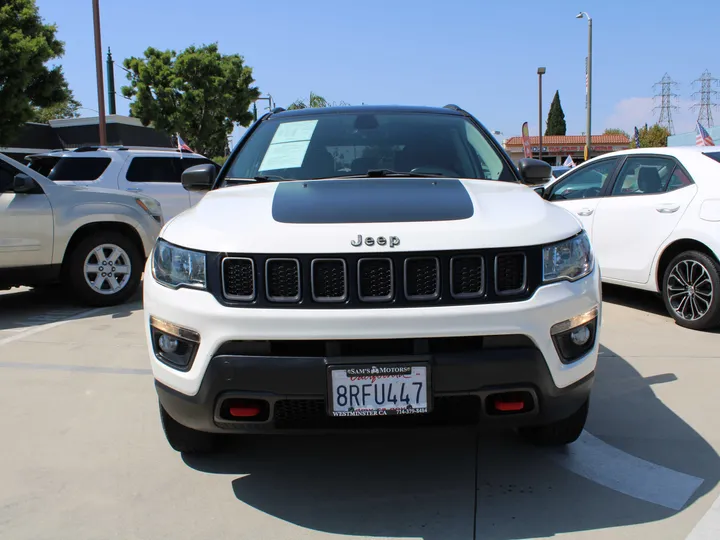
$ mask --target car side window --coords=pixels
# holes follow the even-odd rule
[[[676,166],[671,177],[666,189],[666,192],[670,192],[678,189],[692,185],[694,183],[689,176],[680,166]]]
[[[658,194],[664,192],[670,181],[676,164],[672,158],[649,156],[628,157],[621,170],[613,188],[612,196],[617,196]]]
[[[172,157],[134,157],[131,162],[126,173],[126,179],[130,182],[150,182],[179,183],[181,173],[175,165],[176,158]]]
[[[13,191],[14,177],[19,171],[8,165],[3,162],[0,162],[0,193],[9,192]]]
[[[610,177],[617,163],[618,158],[611,158],[589,164],[567,174],[563,180],[557,183],[553,189],[549,198],[550,201],[556,201],[595,198],[600,196]]]
[[[206,164],[210,164],[217,165],[212,160],[205,158],[181,158],[183,159],[176,158],[176,164],[181,174],[187,169],[194,166],[199,165]]]
[[[111,158],[91,157],[63,157],[58,160],[47,175],[50,180],[57,181],[94,181],[100,178],[111,162]]]

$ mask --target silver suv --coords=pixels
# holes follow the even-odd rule
[[[76,298],[89,305],[99,306],[114,305],[125,301],[137,290],[145,262],[164,222],[161,204],[151,197],[80,186],[59,185],[16,161],[0,153],[0,290],[16,286],[36,286],[61,282],[67,285]]]
[[[161,203],[165,220],[168,220],[199,202],[203,194],[187,192],[182,186],[181,179],[182,172],[191,166],[215,163],[202,155],[189,152],[180,152],[173,148],[139,147],[105,147],[91,146],[69,150],[61,150],[27,156],[31,162],[30,167],[44,175],[54,182],[63,182],[148,195]]]

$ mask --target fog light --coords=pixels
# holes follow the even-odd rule
[[[591,332],[587,326],[582,326],[571,331],[570,338],[573,343],[578,346],[582,346],[587,343],[591,336]]]
[[[159,346],[163,352],[170,354],[175,353],[179,345],[179,341],[176,339],[164,334],[159,337]]]

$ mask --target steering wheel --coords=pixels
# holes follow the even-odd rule
[[[414,168],[410,171],[411,173],[428,174],[436,174],[447,177],[451,177],[458,178],[462,176],[453,170],[441,167],[429,166],[423,166]]]

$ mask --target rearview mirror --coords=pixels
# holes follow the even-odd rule
[[[188,168],[182,173],[181,180],[183,187],[188,191],[208,191],[212,186],[217,174],[217,169],[215,164],[202,164]]]
[[[13,192],[20,194],[25,193],[29,193],[33,191],[37,185],[35,181],[28,175],[24,173],[19,173],[14,177],[13,182]]]
[[[546,183],[552,176],[552,167],[546,162],[541,160],[528,158],[525,158],[518,161],[518,168],[522,182],[527,185],[536,185]]]

